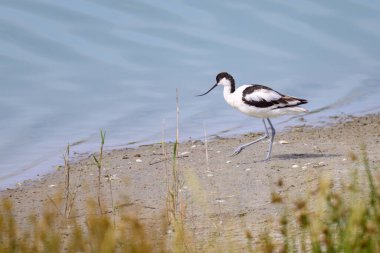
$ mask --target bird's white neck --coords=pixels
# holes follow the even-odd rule
[[[234,104],[234,93],[231,93],[231,86],[224,86],[223,92],[224,98],[229,105],[235,107]]]
[[[232,79],[232,76],[230,80],[226,78],[221,78],[223,79],[219,80],[218,85],[224,86],[224,90],[226,93],[226,88],[228,88],[228,92],[233,93],[235,90],[235,82],[233,78]]]

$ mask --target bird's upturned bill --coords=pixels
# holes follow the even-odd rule
[[[207,94],[217,86],[219,84],[215,84],[212,88],[203,94],[199,95],[196,96],[203,96]]]

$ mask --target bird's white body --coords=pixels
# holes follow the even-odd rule
[[[279,104],[267,107],[258,107],[250,105],[244,102],[243,97],[243,91],[250,87],[254,85],[245,85],[241,86],[231,93],[231,86],[230,81],[224,78],[217,84],[224,86],[223,93],[225,101],[232,107],[249,116],[260,118],[272,118],[284,115],[291,114],[297,114],[307,112],[307,110],[303,108],[297,106],[287,107],[282,107],[278,108]],[[259,89],[245,96],[248,101],[274,101],[278,100],[284,96],[273,90],[263,89]],[[298,101],[290,101],[288,104],[292,103],[297,104]]]

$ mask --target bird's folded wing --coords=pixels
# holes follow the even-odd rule
[[[260,85],[254,85],[246,88],[243,92],[243,100],[246,104],[260,108],[276,109],[280,108],[296,106],[302,104],[307,103],[307,101],[303,99],[296,98],[284,95],[268,87]]]

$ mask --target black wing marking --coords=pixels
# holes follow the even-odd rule
[[[268,108],[275,109],[288,107],[292,107],[307,103],[308,102],[306,99],[302,99],[284,95],[266,86],[262,85],[253,85],[246,88],[243,92],[243,100],[246,104],[260,108]]]

